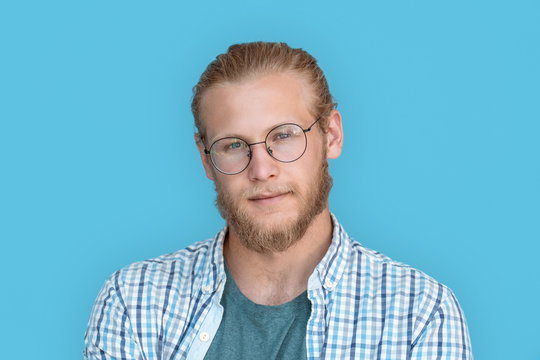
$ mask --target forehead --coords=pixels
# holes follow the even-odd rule
[[[293,73],[274,73],[250,78],[237,82],[229,82],[215,86],[207,90],[201,101],[201,119],[209,140],[224,136],[239,136],[243,134],[257,136],[280,123],[291,122],[304,126],[310,122],[313,116],[310,111],[312,100],[312,90],[301,76]]]

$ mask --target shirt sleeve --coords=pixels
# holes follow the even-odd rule
[[[143,359],[142,352],[133,332],[130,319],[124,302],[120,293],[118,283],[118,272],[107,280],[98,295],[92,310],[85,336],[85,340],[84,359],[89,360],[99,359],[102,360],[110,360],[114,359],[125,360]]]
[[[434,359],[449,360],[471,360],[473,359],[468,330],[464,315],[453,293],[449,291],[446,296],[441,302],[439,307],[433,312],[421,333],[411,345],[411,353],[410,359],[421,360],[430,360]]]

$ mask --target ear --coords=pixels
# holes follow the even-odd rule
[[[331,159],[335,159],[340,156],[343,144],[343,131],[340,113],[335,109],[330,113],[328,120],[328,129],[326,133],[327,147],[327,158]]]
[[[200,135],[198,133],[194,135],[195,141],[197,147],[204,167],[207,178],[213,181],[214,181],[214,174],[212,165],[210,162],[207,154],[205,154],[205,146]]]

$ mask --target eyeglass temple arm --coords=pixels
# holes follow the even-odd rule
[[[311,131],[312,127],[322,118],[320,117],[318,118],[316,118],[318,119],[314,121],[307,129],[303,129],[304,133]]]

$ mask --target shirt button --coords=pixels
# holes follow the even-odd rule
[[[332,289],[335,285],[334,283],[329,280],[326,280],[325,285],[327,288]]]
[[[211,290],[211,286],[209,285],[208,285],[204,287],[204,289],[207,293],[208,292]]]
[[[210,337],[208,333],[209,332],[203,332],[199,335],[199,339],[203,342],[207,342],[208,341]]]

